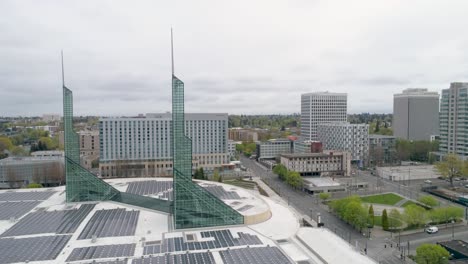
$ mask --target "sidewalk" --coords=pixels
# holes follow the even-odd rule
[[[258,185],[260,187],[268,194],[269,198],[275,202],[283,205],[288,207],[294,214],[298,220],[303,219],[301,218],[306,218],[310,221],[312,221],[312,223],[315,227],[317,226],[316,221],[310,219],[310,216],[306,216],[304,215],[298,211],[292,206],[288,205],[287,201],[286,201],[281,197],[266,184],[262,181],[260,177],[253,177],[252,180],[255,181]]]

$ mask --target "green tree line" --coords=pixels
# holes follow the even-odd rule
[[[299,173],[294,171],[289,171],[285,166],[281,164],[277,164],[273,169],[273,172],[278,175],[279,178],[294,188],[299,188],[303,186],[303,180]]]

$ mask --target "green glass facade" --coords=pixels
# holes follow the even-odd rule
[[[80,158],[79,139],[78,135],[73,128],[73,95],[71,90],[63,86],[64,130],[65,162],[66,186],[66,202],[100,201],[110,200],[160,211],[172,213],[172,202],[164,200],[136,195],[119,191],[84,168],[80,164]]]
[[[173,185],[174,197],[174,208],[173,215],[175,228],[180,229],[243,224],[244,220],[243,216],[213,195],[196,184],[192,182],[192,144],[191,139],[185,136],[184,103],[184,83],[173,75],[172,78],[172,125],[173,171],[174,181]]]
[[[66,198],[67,202],[97,201],[110,200],[120,192],[85,169],[80,164],[80,159],[79,138],[77,133],[73,129],[73,96],[72,91],[65,87],[63,88],[64,125],[64,135],[65,157],[66,185]]]

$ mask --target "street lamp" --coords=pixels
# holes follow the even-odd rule
[[[454,240],[454,225],[455,221],[453,218],[451,222],[452,224],[452,240]]]

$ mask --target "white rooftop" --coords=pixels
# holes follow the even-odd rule
[[[58,247],[56,258],[39,261],[28,261],[33,264],[58,263],[90,263],[104,261],[111,263],[137,264],[143,258],[163,258],[168,255],[181,256],[187,254],[198,253],[211,254],[214,264],[227,264],[223,258],[231,254],[245,254],[247,259],[250,250],[266,250],[265,257],[273,260],[269,263],[293,263],[299,261],[307,261],[312,264],[336,263],[340,260],[349,263],[373,263],[370,259],[353,250],[345,241],[325,229],[301,228],[297,217],[284,201],[277,201],[264,196],[260,196],[256,190],[247,190],[235,186],[212,182],[198,181],[204,188],[216,186],[231,194],[236,193],[240,199],[222,199],[225,203],[237,210],[248,205],[247,209],[240,211],[248,220],[256,223],[237,226],[230,226],[184,230],[174,230],[172,224],[172,216],[167,214],[147,209],[114,202],[82,203],[66,204],[65,199],[65,187],[48,188],[31,190],[27,189],[0,191],[0,206],[32,202],[29,197],[37,197],[37,194],[50,192],[50,196],[36,201],[36,205],[28,212],[14,220],[0,220],[0,245],[6,244],[5,248],[22,239],[34,239],[46,237],[58,237],[71,236],[62,247]],[[91,209],[80,222],[76,218],[69,219],[65,216],[58,220],[70,223],[78,221],[76,230],[66,233],[42,233],[11,235],[16,225],[24,224],[25,218],[50,212],[59,212],[83,209],[84,204],[91,204]],[[134,231],[131,235],[105,236],[93,238],[79,238],[83,233],[98,234],[105,231],[113,233],[120,225],[129,225],[123,218],[115,217],[105,224],[99,224],[97,215],[109,215],[112,209],[138,215]],[[167,181],[171,178],[139,178],[137,179],[115,179],[107,181],[121,191],[126,191],[131,182],[148,181]],[[114,247],[130,245],[134,250],[124,257],[95,257],[98,251],[108,254],[122,254]],[[222,233],[223,239],[232,240],[235,244],[229,245],[225,244],[208,250],[198,247],[209,245],[216,245],[220,240],[213,235],[207,235],[206,231],[214,231]],[[14,248],[21,255],[32,256],[38,252],[36,248]],[[0,263],[26,263],[26,261],[20,262],[8,261],[9,252],[3,252],[0,246]],[[274,262],[274,254],[267,254],[271,250],[278,250],[286,262]],[[86,259],[74,260],[75,252],[87,251],[83,255]],[[26,225],[27,229],[37,226],[40,221]],[[17,193],[22,193],[23,201],[19,202]],[[149,252],[158,247],[161,252]],[[182,248],[193,244],[197,247]],[[17,197],[9,202],[8,197]],[[12,261],[18,256],[11,256]]]
[[[334,186],[338,186],[341,184],[329,177],[322,177],[318,178],[314,177],[303,177],[303,180],[308,183],[316,187],[323,187]]]

